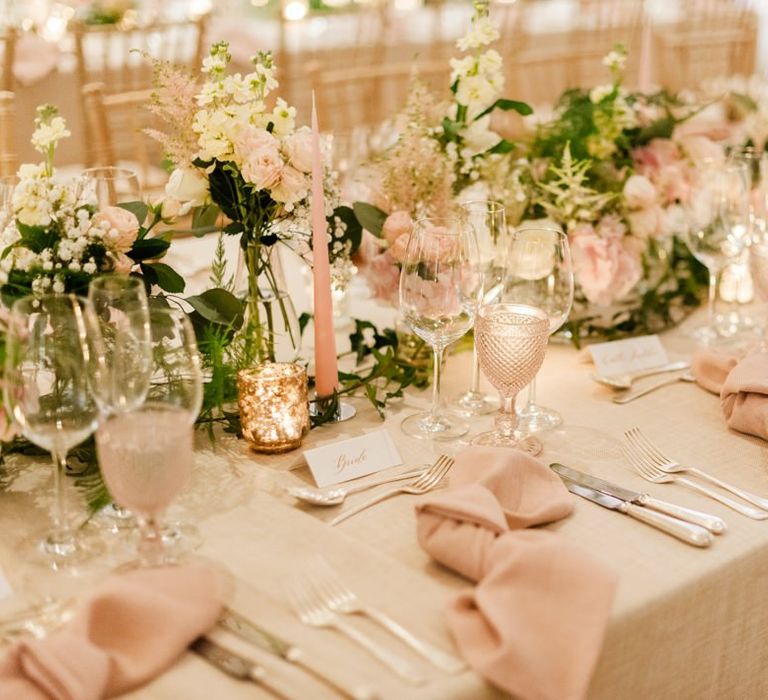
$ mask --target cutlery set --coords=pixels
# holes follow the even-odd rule
[[[592,373],[589,377],[594,381],[617,390],[617,394],[612,397],[613,403],[624,404],[633,401],[659,389],[681,381],[686,382],[695,382],[695,377],[690,371],[690,361],[676,361],[661,366],[622,375],[606,376]],[[635,381],[656,375],[683,371],[683,372],[633,391],[630,391]]]

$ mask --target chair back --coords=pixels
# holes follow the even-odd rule
[[[16,120],[15,107],[15,96],[13,92],[7,91],[0,91],[0,177],[6,177],[14,175],[17,171],[19,166],[15,140],[15,124]]]
[[[13,70],[14,66],[16,42],[18,37],[17,31],[12,25],[4,28],[0,29],[0,49],[2,52],[0,55],[0,90],[9,91],[13,90],[14,84],[14,77]]]

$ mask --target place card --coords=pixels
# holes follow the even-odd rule
[[[607,377],[615,376],[656,367],[669,363],[666,352],[657,334],[627,339],[595,344],[589,347],[598,374]]]
[[[402,460],[389,433],[383,429],[356,437],[304,451],[304,455],[318,487],[323,487],[344,482],[402,464]]]

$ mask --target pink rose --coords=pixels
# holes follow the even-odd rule
[[[409,234],[402,234],[392,244],[389,249],[389,253],[396,262],[401,263],[405,261],[406,252],[410,236]]]
[[[627,180],[623,189],[624,196],[628,207],[635,209],[645,209],[655,204],[657,196],[656,190],[650,180],[646,177],[642,175],[632,175]]]
[[[284,164],[279,152],[279,142],[274,136],[264,129],[254,127],[249,125],[240,132],[233,144],[236,158],[240,165],[241,172],[245,180],[260,190],[265,189],[270,189],[280,181]]]
[[[630,232],[636,237],[644,240],[657,237],[662,233],[664,222],[663,210],[657,206],[628,213],[627,216]]]
[[[363,269],[363,273],[374,297],[397,307],[399,300],[400,267],[386,250],[373,258],[367,266]]]
[[[283,167],[279,183],[272,188],[271,194],[274,200],[286,204],[293,204],[305,198],[308,194],[309,184],[308,177],[290,165],[287,165]]]
[[[106,245],[110,250],[120,253],[126,253],[130,250],[137,238],[140,224],[137,218],[132,212],[117,206],[108,206],[94,216],[94,223],[99,224],[107,224],[110,228],[104,235],[103,239]]]
[[[390,214],[385,221],[382,228],[382,237],[391,245],[403,235],[409,236],[413,229],[413,221],[407,211],[399,210]]]
[[[678,162],[664,167],[657,175],[655,184],[660,196],[660,203],[665,206],[677,202],[688,202],[691,191],[691,176],[690,168],[683,162]]]
[[[312,153],[312,134],[310,129],[306,127],[302,127],[295,132],[284,141],[284,151],[290,164],[299,171],[306,173],[310,173],[312,169],[313,154]]]
[[[111,253],[110,255],[113,265],[111,270],[117,274],[122,274],[126,275],[130,273],[135,263],[134,261],[122,252],[115,253]]]
[[[608,214],[601,219],[597,227],[597,234],[602,238],[621,238],[625,236],[627,232],[627,226],[619,216],[614,214]]]
[[[685,153],[694,163],[711,162],[714,164],[723,164],[725,161],[725,154],[723,148],[705,136],[692,134],[680,138],[678,142],[680,146]]]

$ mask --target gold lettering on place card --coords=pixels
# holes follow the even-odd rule
[[[337,461],[337,471],[341,472],[347,467],[359,465],[363,464],[367,458],[367,450],[364,448],[358,455],[354,456],[347,454],[340,454]]]

